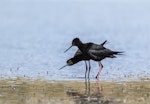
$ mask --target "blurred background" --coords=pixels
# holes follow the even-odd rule
[[[150,48],[149,44],[150,34],[150,0],[81,0],[12,0],[6,0],[4,1],[0,1],[0,77],[5,79],[6,78],[10,78],[25,77],[33,79],[42,78],[50,80],[82,80],[84,76],[85,68],[84,62],[80,62],[75,65],[67,67],[61,70],[57,70],[62,66],[65,65],[67,60],[72,57],[77,49],[77,47],[73,48],[66,53],[64,52],[70,45],[73,38],[78,37],[84,42],[93,42],[99,44],[106,40],[109,42],[105,46],[110,49],[116,51],[123,51],[125,52],[123,56],[119,56],[115,59],[106,59],[102,61],[104,67],[100,79],[110,81],[108,80],[113,80],[117,81],[122,80],[138,80],[143,77],[150,78],[150,52],[149,54]],[[91,60],[92,68],[90,78],[94,79],[99,69],[98,63]]]

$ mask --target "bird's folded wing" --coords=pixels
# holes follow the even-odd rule
[[[104,57],[106,57],[112,54],[114,52],[108,49],[103,49],[105,50],[89,50],[88,53],[91,57],[92,59],[99,60]]]
[[[95,44],[91,46],[90,49],[95,50],[101,50],[106,49],[101,45],[100,45]]]
[[[89,53],[93,53],[92,54],[100,56],[109,55],[113,53],[114,52],[108,49],[104,49],[102,50],[89,50]]]
[[[95,60],[99,60],[102,59],[98,56],[91,53],[88,53],[88,55],[89,55],[91,59]]]

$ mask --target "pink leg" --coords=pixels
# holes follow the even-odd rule
[[[99,66],[100,68],[98,73],[96,77],[98,80],[100,75],[100,74],[102,70],[103,66],[101,63],[102,62],[99,62]]]

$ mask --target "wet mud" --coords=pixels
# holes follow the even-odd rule
[[[40,80],[20,79],[9,79],[5,80],[0,80],[0,104],[149,104],[150,100],[150,83],[149,81],[127,82],[103,82],[96,80],[98,81],[90,81],[89,79],[85,79],[85,81],[56,81]]]

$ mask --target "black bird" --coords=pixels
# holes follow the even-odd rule
[[[97,50],[107,49],[103,46],[107,41],[106,39],[103,43],[102,42],[99,46],[99,44],[95,44],[91,42],[87,43],[82,43],[79,38],[75,38],[74,40],[73,38],[72,45],[65,51],[63,52],[67,52],[72,46],[77,46],[81,51],[81,52],[85,53],[88,49]]]
[[[81,49],[78,49],[75,54],[73,58],[72,58],[67,61],[67,65],[66,65],[61,68],[59,69],[61,69],[67,66],[70,66],[80,61],[83,61],[84,59],[86,68],[85,75],[85,79],[87,75],[87,71],[88,73],[88,79],[89,77],[91,67],[90,62],[90,57],[87,56],[83,54],[82,53],[80,50]],[[98,46],[100,50],[101,48],[101,50],[106,48],[103,46],[107,41],[106,39],[104,42],[99,45]],[[86,63],[87,60],[89,65],[87,65],[87,61]],[[65,52],[66,52],[66,51],[65,50]],[[89,67],[88,68],[88,66],[89,66]]]
[[[80,49],[78,49],[75,54],[74,57],[79,58],[80,57],[80,60],[84,60],[85,61],[86,71],[85,71],[85,79],[87,75],[87,72],[88,72],[88,78],[89,78],[90,70],[91,69],[91,65],[90,65],[90,57],[87,57],[87,55],[83,55],[82,52],[80,51]],[[102,49],[105,49],[104,44],[106,44],[107,40],[106,40],[102,43],[101,44],[97,45],[97,49],[102,50]],[[88,65],[87,65],[87,62],[86,61],[88,61]],[[96,45],[96,44],[95,44]],[[77,56],[77,57],[76,56]],[[89,66],[89,67],[88,66]]]
[[[118,52],[112,51],[111,50],[104,47],[103,46],[106,42],[106,41],[100,45],[92,43],[93,42],[86,43],[82,43],[79,38],[75,38],[74,40],[73,38],[72,44],[65,52],[69,50],[72,46],[77,46],[82,53],[78,55],[75,56],[67,61],[67,65],[72,65],[80,61],[85,60],[89,60],[91,59],[95,61],[98,61],[100,68],[100,69],[96,77],[98,80],[101,71],[103,67],[102,62],[101,64],[101,60],[105,59],[106,57],[111,58],[115,58],[116,56],[114,55],[121,55],[122,52]],[[89,71],[88,76],[89,78],[90,69],[89,67]]]
[[[117,57],[113,55],[121,55],[119,54],[123,52],[115,52],[108,49],[106,49],[102,50],[98,51],[100,52],[96,52],[96,54],[94,54],[99,56],[97,60],[94,60],[99,62],[100,69],[98,73],[97,74],[96,78],[98,79],[100,74],[103,67],[102,63],[101,65],[101,60],[102,60],[108,57],[109,58],[113,58]],[[78,55],[77,55],[72,58],[68,60],[67,61],[67,65],[64,66],[70,66],[75,64],[79,62],[84,60],[85,61],[92,59],[91,58],[86,56],[82,53]],[[89,67],[88,78],[90,73],[90,68]],[[85,76],[86,78],[87,70],[86,68]]]

